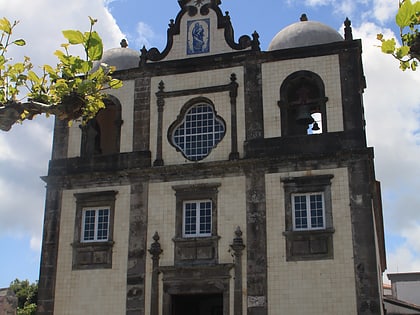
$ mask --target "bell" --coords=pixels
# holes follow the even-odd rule
[[[296,122],[299,124],[304,125],[308,125],[314,123],[314,120],[312,116],[311,115],[309,107],[304,105],[301,105],[297,107]]]
[[[312,129],[314,131],[319,131],[320,129],[320,128],[317,122],[314,122]]]

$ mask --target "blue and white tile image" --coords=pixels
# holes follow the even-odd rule
[[[210,50],[210,19],[204,19],[200,20],[192,20],[187,22],[188,39],[187,40],[187,55],[199,54],[208,53]]]

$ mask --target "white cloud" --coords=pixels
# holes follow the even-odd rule
[[[396,251],[388,254],[388,260],[387,273],[410,272],[419,272],[420,260],[418,253],[413,252],[407,244],[405,244],[397,249]]]
[[[151,47],[150,41],[154,39],[156,36],[154,32],[150,26],[143,22],[139,22],[137,25],[135,42],[136,46],[137,47],[141,47],[146,46],[149,50]]]
[[[361,6],[365,6],[370,2],[367,0],[346,0],[342,1],[332,0],[304,0],[304,4],[308,6],[315,7],[319,6],[326,7],[331,6],[334,12],[335,13],[347,16],[353,16],[356,10],[356,9],[360,9]]]
[[[32,121],[28,121],[21,125],[15,125],[10,132],[0,132],[0,237],[7,235],[16,237],[29,236],[31,249],[39,252],[44,208],[45,188],[40,176],[46,175],[48,163],[51,155],[52,131],[53,118],[46,119],[38,117]],[[1,17],[5,16],[10,20],[21,20],[14,33],[15,38],[24,38],[28,44],[23,47],[17,47],[9,50],[10,55],[17,61],[25,55],[30,56],[32,61],[35,66],[50,64],[54,65],[57,61],[53,54],[65,40],[60,31],[67,29],[78,29],[82,31],[88,31],[90,26],[88,16],[98,19],[98,23],[94,27],[102,37],[106,49],[118,46],[123,35],[106,6],[111,1],[107,0],[76,0],[70,1],[42,0],[38,1],[15,0],[11,1],[0,1],[0,7]],[[71,53],[80,54],[80,50],[72,50]]]
[[[398,8],[398,2],[394,1],[374,0],[373,10],[373,14],[376,19],[381,23],[387,22],[395,17],[396,12]]]
[[[370,21],[375,20],[381,24],[388,22],[394,17],[398,8],[398,1],[370,0],[340,0],[342,1],[334,0],[304,0],[304,5],[312,7],[331,7],[335,13],[351,17],[361,17],[365,21]],[[291,1],[287,1],[288,4],[294,3]]]
[[[401,240],[388,254],[388,272],[403,272],[420,270],[420,246],[418,242],[420,235],[420,217],[418,213],[420,206],[420,180],[420,150],[418,129],[420,124],[420,91],[418,87],[420,83],[420,77],[417,72],[401,71],[397,60],[380,52],[376,38],[376,34],[382,32],[387,38],[394,37],[393,33],[372,23],[367,23],[353,29],[354,37],[363,39],[363,57],[365,74],[367,79],[367,87],[364,98],[367,123],[367,133],[369,145],[375,147],[376,178],[382,182],[384,216],[387,233],[400,236]]]

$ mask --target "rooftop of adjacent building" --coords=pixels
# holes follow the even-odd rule
[[[420,314],[420,272],[410,272],[406,273],[394,273],[386,275],[390,281],[391,279],[391,284],[384,284],[383,288],[384,290],[384,299],[385,305],[390,314]]]

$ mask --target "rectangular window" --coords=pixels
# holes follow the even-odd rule
[[[199,200],[197,201],[185,201],[183,204],[183,237],[200,237],[211,236],[212,226],[212,204],[211,200]]]
[[[110,214],[110,208],[106,207],[98,207],[94,208],[87,208],[83,209],[82,230],[82,235],[81,242],[99,242],[108,241],[109,230]]]
[[[307,193],[303,194],[292,194],[293,220],[293,230],[306,230],[325,229],[325,219],[324,200],[323,193]]]
[[[286,238],[286,261],[333,259],[333,215],[331,190],[333,175],[329,174],[319,175],[297,177],[289,177],[280,179],[284,186],[285,200],[285,225],[286,229],[283,233]]]

